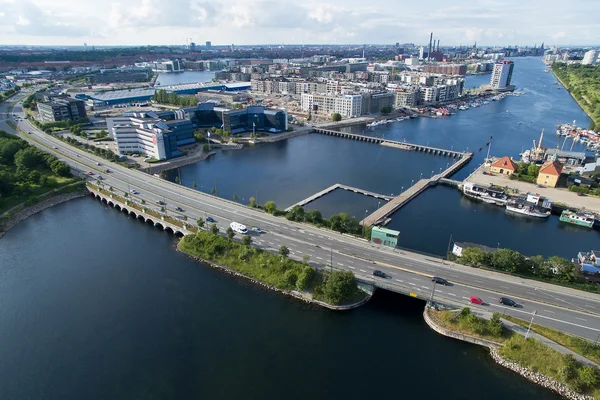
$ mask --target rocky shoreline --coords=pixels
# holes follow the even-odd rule
[[[534,372],[522,366],[515,362],[510,361],[501,356],[496,349],[491,349],[490,354],[496,363],[517,373],[529,380],[537,384],[555,392],[564,397],[571,400],[595,400],[592,396],[585,395],[576,393],[565,385],[547,376],[540,373]]]
[[[294,291],[288,291],[280,289],[240,273],[225,266],[208,261],[192,255],[180,249],[179,242],[176,246],[176,251],[180,252],[196,262],[203,263],[236,277],[245,279],[266,289],[271,290],[289,297],[293,297],[294,298],[310,304],[318,305],[331,310],[348,310],[356,308],[366,303],[372,296],[372,294],[368,294],[363,300],[353,304],[342,306],[335,306],[316,300],[307,298],[303,296],[298,292]]]
[[[88,191],[84,190],[83,191],[61,194],[44,199],[32,206],[23,208],[12,215],[0,224],[0,239],[7,232],[19,223],[29,217],[46,209],[73,199],[86,196],[87,192]]]

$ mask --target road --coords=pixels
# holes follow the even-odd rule
[[[434,289],[431,276],[441,276],[452,282],[451,286],[436,285],[434,299],[442,302],[500,312],[528,320],[536,310],[535,323],[559,329],[565,332],[594,340],[600,335],[600,295],[585,292],[493,272],[480,270],[406,251],[376,246],[364,240],[308,225],[289,221],[245,206],[166,181],[139,171],[129,170],[66,144],[40,131],[26,120],[18,120],[18,126],[22,131],[31,133],[20,136],[62,159],[77,170],[94,172],[93,183],[101,174],[105,188],[111,186],[116,194],[122,195],[135,188],[140,195],[130,195],[133,201],[145,200],[149,207],[159,209],[158,201],[166,201],[168,214],[175,217],[186,215],[190,222],[208,216],[213,216],[222,232],[234,221],[262,228],[266,233],[253,235],[254,245],[275,253],[282,244],[290,248],[290,258],[301,260],[303,255],[309,255],[311,264],[321,267],[350,270],[361,280],[375,283],[379,287],[405,294],[411,293],[422,299],[430,298]],[[10,103],[0,104],[0,129],[16,133],[3,119]],[[518,302],[521,307],[511,308],[498,304],[501,296],[507,296]],[[471,305],[468,300],[470,296],[478,296],[486,303],[481,306]],[[388,274],[386,279],[373,277],[373,270],[380,270]],[[18,103],[12,111],[23,116]],[[183,214],[173,210],[178,206],[184,209]],[[109,167],[112,173],[103,173]]]

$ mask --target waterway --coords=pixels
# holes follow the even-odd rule
[[[168,85],[188,83],[210,82],[214,77],[214,72],[208,71],[186,71],[179,73],[159,73],[157,80],[157,84],[159,84],[163,86]]]
[[[180,169],[182,183],[191,187],[194,181],[200,190],[209,192],[215,187],[219,196],[230,199],[236,194],[241,202],[247,204],[249,197],[255,196],[260,204],[273,199],[280,208],[285,208],[335,183],[340,183],[387,195],[398,194],[422,177],[428,177],[447,167],[453,160],[446,157],[406,151],[340,138],[311,134],[276,143],[247,147],[238,151],[222,152],[206,161]],[[442,118],[419,118],[368,129],[364,125],[341,129],[390,139],[451,149],[475,152],[474,159],[453,177],[462,180],[483,162],[488,150],[486,143],[492,136],[490,156],[517,156],[539,140],[541,129],[545,129],[544,146],[553,147],[564,144],[555,133],[555,124],[576,121],[581,126],[588,126],[590,120],[565,89],[558,90],[552,73],[544,73],[545,65],[537,58],[516,58],[513,82],[524,94],[517,97],[509,96],[502,100]],[[556,216],[543,220],[506,215],[504,208],[474,202],[464,198],[454,189],[436,186],[393,215],[389,228],[401,230],[400,246],[423,252],[445,255],[451,233],[455,240],[512,248],[526,254],[558,255],[570,259],[580,251],[596,248],[600,238],[600,232],[561,224]],[[339,190],[308,204],[306,209],[320,209],[325,216],[345,211],[361,219],[380,205],[378,200]],[[467,77],[467,87],[473,87],[489,81],[489,74]],[[581,152],[584,148],[577,142],[572,149]],[[564,149],[571,150],[571,142],[567,142]]]
[[[557,396],[496,365],[482,348],[439,336],[422,322],[422,302],[380,290],[368,304],[351,312],[334,312],[297,302],[189,260],[173,250],[175,238],[88,197],[65,203],[33,216],[9,231],[0,241],[0,399],[178,399],[353,399],[376,398],[463,399],[484,397],[491,400],[519,399],[558,400]]]

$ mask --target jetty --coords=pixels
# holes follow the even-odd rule
[[[289,212],[296,206],[300,206],[302,207],[319,198],[337,189],[341,189],[372,197],[380,199],[387,201],[390,201],[391,197],[381,194],[342,184],[337,183],[327,188],[316,193],[285,209],[285,211]]]
[[[473,153],[461,153],[461,158],[448,167],[445,171],[435,175],[428,179],[421,179],[406,190],[378,209],[361,221],[361,224],[365,226],[380,225],[385,225],[390,220],[389,216],[402,207],[421,193],[430,186],[434,186],[440,183],[449,184],[453,186],[459,186],[462,182],[447,178],[456,172],[472,159]]]
[[[467,153],[459,151],[444,149],[429,146],[410,143],[390,140],[382,138],[350,133],[326,129],[320,128],[315,128],[313,132],[315,133],[344,138],[378,144],[390,147],[393,147],[405,150],[416,151],[455,158],[464,157],[462,156]]]

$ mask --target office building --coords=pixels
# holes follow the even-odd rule
[[[179,60],[175,59],[176,60],[160,61],[154,62],[152,65],[154,71],[159,72],[165,73],[180,72],[184,71],[182,63],[181,64]]]
[[[288,115],[286,109],[273,109],[262,106],[250,106],[244,109],[238,110],[234,110],[217,106],[213,103],[201,103],[195,107],[189,108],[184,110],[193,124],[197,127],[205,128],[214,127],[221,128],[234,134],[246,132],[259,131],[264,131],[272,133],[285,132],[288,128]]]
[[[594,65],[598,63],[598,50],[593,49],[586,52],[582,61],[581,64],[586,65]]]
[[[166,121],[162,119],[155,112],[145,112],[141,113],[133,113],[115,118],[107,118],[107,126],[109,134],[115,141],[119,155],[135,153],[146,155],[161,160],[182,156],[184,154],[180,147],[186,145],[195,143],[193,123],[189,120],[181,119]]]
[[[211,41],[206,41],[205,46],[207,50],[211,50],[212,45]]]
[[[337,113],[347,117],[360,116],[362,111],[363,96],[359,94],[351,95],[352,94],[340,95],[302,93],[301,98],[301,108],[305,111],[310,111],[319,114],[328,114]]]
[[[86,76],[86,80],[88,84],[108,83],[123,82],[146,82],[150,77],[151,69],[144,67],[133,67],[129,68],[102,69],[96,74]]]
[[[467,66],[464,64],[429,64],[424,66],[424,72],[448,75],[458,75],[465,76],[467,71]]]
[[[490,81],[490,85],[492,89],[505,89],[511,84],[511,80],[514,67],[514,63],[511,61],[504,60],[495,64]]]
[[[363,99],[362,104],[362,114],[373,113],[377,113],[381,112],[382,108],[387,107],[393,108],[395,101],[395,97],[394,93],[390,92],[381,92],[377,93],[366,93],[362,94]]]
[[[37,102],[37,109],[42,120],[46,122],[63,121],[71,120],[76,121],[87,117],[84,101],[66,96],[56,96],[45,102]]]

